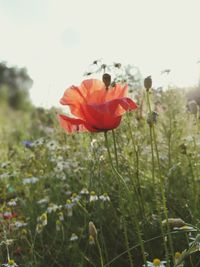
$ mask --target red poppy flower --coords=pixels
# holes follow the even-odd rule
[[[94,79],[89,79],[83,81],[79,87],[72,86],[66,90],[63,96],[59,102],[64,105],[68,105],[70,109],[72,114],[78,118],[71,118],[65,115],[58,115],[59,120],[61,125],[67,132],[71,133],[77,131],[87,131],[94,132],[107,131],[118,127],[121,121],[122,115],[127,111],[136,109],[137,107],[136,103],[131,100],[132,99],[126,97],[128,88],[128,86],[121,87],[118,83],[114,87],[110,87],[106,89],[105,85],[102,81]]]

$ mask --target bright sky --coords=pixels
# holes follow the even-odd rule
[[[197,84],[200,71],[200,64],[196,64],[200,57],[200,36],[199,32],[200,20],[200,0],[195,0],[0,0],[0,61],[6,61],[11,65],[26,66],[30,75],[34,79],[34,84],[30,92],[33,103],[47,107],[52,105],[57,106],[60,98],[67,87],[73,84],[79,85],[87,68],[95,59],[102,58],[105,63],[120,62],[124,64],[132,64],[139,67],[144,77],[151,74],[154,82],[158,86],[162,85],[164,77],[159,74],[162,70],[168,68],[172,70],[168,78],[170,82],[179,85],[193,85]]]

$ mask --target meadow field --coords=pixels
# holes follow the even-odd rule
[[[142,86],[135,90],[129,86],[129,98],[137,103],[137,109],[125,112],[120,123],[116,129],[67,133],[59,124],[58,115],[64,111],[54,108],[48,109],[33,107],[28,110],[14,110],[5,103],[0,105],[0,262],[1,266],[42,267],[115,267],[156,267],[200,267],[200,132],[199,107],[195,101],[187,102],[185,90],[168,87],[166,91],[153,89],[142,81]]]

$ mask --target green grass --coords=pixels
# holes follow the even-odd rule
[[[36,110],[28,113],[14,112],[6,108],[1,108],[0,117],[0,224],[1,243],[0,258],[0,263],[8,263],[8,256],[20,266],[29,267],[51,266],[60,267],[69,266],[73,267],[106,266],[122,266],[141,267],[147,261],[151,261],[155,258],[167,261],[166,266],[199,267],[199,225],[200,211],[199,207],[200,193],[200,131],[200,122],[197,116],[186,111],[186,100],[183,92],[171,89],[163,93],[152,92],[149,96],[151,108],[154,111],[156,102],[159,114],[155,123],[149,115],[149,108],[146,92],[141,91],[140,97],[144,99],[143,109],[125,115],[119,128],[114,131],[116,144],[115,150],[112,130],[106,134],[111,158],[107,152],[104,133],[82,133],[67,135],[58,125],[55,110]],[[175,252],[184,252],[182,264],[176,264]],[[96,235],[89,232],[89,221],[94,223],[97,231]],[[32,148],[26,148],[22,143],[25,139],[34,142]],[[5,219],[5,214],[15,215],[9,219]],[[12,206],[12,199],[16,199],[16,206]],[[85,194],[80,193],[84,187]]]

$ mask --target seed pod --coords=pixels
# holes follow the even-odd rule
[[[144,81],[144,87],[145,87],[148,92],[149,90],[152,86],[152,81],[151,76],[149,76],[145,78]]]
[[[106,73],[104,73],[102,77],[102,79],[105,85],[105,86],[107,90],[110,85],[111,83],[111,75],[110,75]]]

